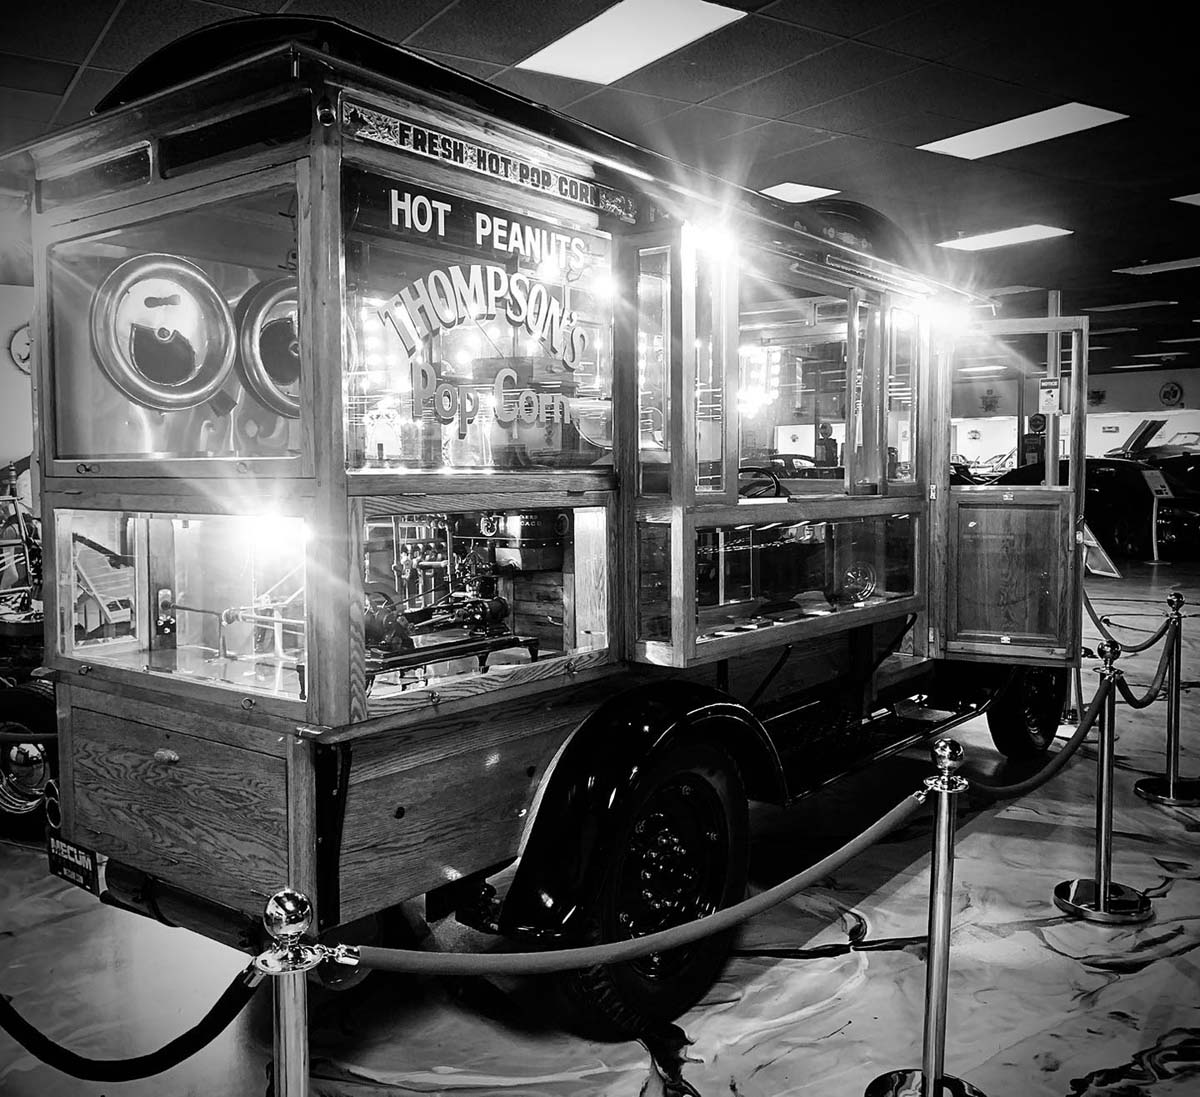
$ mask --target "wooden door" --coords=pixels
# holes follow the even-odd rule
[[[977,324],[954,342],[946,356],[945,402],[959,430],[974,420],[981,435],[1011,414],[1015,438],[1016,464],[990,483],[948,483],[936,524],[944,531],[946,588],[942,599],[941,649],[948,656],[1050,665],[1075,663],[1079,659],[1083,512],[1087,318],[1049,317]],[[967,362],[999,361],[993,369],[994,384],[979,399],[985,414],[971,421],[967,398],[975,399],[980,385]],[[1057,391],[1059,410],[1038,410],[1043,393]]]

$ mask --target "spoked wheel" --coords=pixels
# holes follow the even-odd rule
[[[613,828],[602,885],[587,909],[590,940],[604,942],[634,938],[695,920],[743,898],[747,871],[747,809],[743,783],[734,763],[722,750],[703,744],[683,744],[668,751],[646,771]],[[597,1039],[619,1039],[635,1036],[653,1024],[674,1019],[705,993],[723,966],[733,936],[730,931],[691,945],[624,963],[565,973],[558,982],[574,1028]]]
[[[771,468],[760,466],[743,466],[738,469],[739,477],[748,476],[753,478],[739,484],[738,491],[739,496],[748,498],[771,497],[785,497],[790,494],[784,487],[778,474]]]
[[[1001,753],[1012,759],[1030,759],[1043,754],[1052,743],[1060,723],[1069,684],[1069,670],[1065,668],[1045,667],[1020,667],[1014,671],[986,710],[988,725],[994,744]]]

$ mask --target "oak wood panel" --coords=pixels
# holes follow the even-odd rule
[[[348,791],[340,859],[341,919],[349,920],[488,867],[515,855],[538,782],[558,746],[574,727],[574,722],[559,721],[524,737],[427,762],[414,768],[404,759],[360,768],[356,757]]]
[[[82,843],[183,888],[242,911],[260,913],[265,899],[284,883],[288,864],[287,825],[287,785],[283,760],[75,706],[72,711],[74,831]],[[158,751],[172,751],[179,759],[173,762],[155,759]]]
[[[316,859],[316,797],[313,748],[311,743],[292,736],[285,741],[287,872],[286,883],[311,898],[313,905],[314,924],[319,924],[319,906],[321,898],[317,884]]]

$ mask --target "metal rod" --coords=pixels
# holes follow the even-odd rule
[[[946,1024],[956,805],[956,791],[939,790],[936,808],[934,848],[931,869],[931,896],[928,927],[928,951],[922,1065],[926,1097],[941,1094],[944,1069],[945,1031]]]
[[[1107,694],[1103,711],[1103,722],[1099,732],[1099,751],[1097,768],[1096,817],[1097,841],[1095,862],[1096,908],[1099,913],[1107,912],[1112,880],[1112,828],[1116,689],[1110,689]]]
[[[1181,649],[1182,643],[1180,615],[1176,609],[1176,626],[1173,635],[1167,682],[1167,739],[1166,750],[1167,760],[1166,767],[1167,797],[1176,800],[1177,792],[1176,785],[1179,773],[1180,729],[1181,660]]]
[[[307,974],[302,970],[278,975],[273,980],[274,1002],[274,1097],[308,1097],[309,1051],[307,1028]]]

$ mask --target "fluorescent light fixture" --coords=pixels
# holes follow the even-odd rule
[[[591,20],[517,64],[518,68],[603,84],[609,84],[724,26],[743,18],[748,13],[701,0],[655,0],[654,4],[640,0],[622,0]]]
[[[1134,275],[1145,275],[1200,267],[1200,256],[1186,259],[1139,265],[1130,267],[1113,269],[1113,273],[1120,273]]]
[[[960,367],[959,373],[978,373],[1002,371],[1007,367],[1000,365],[994,365],[992,366],[978,366]]]
[[[1129,116],[1074,102],[919,146],[921,150],[972,160],[1081,131],[1128,117]]]
[[[1171,352],[1154,352],[1134,354],[1132,357],[1137,358],[1151,358],[1172,359],[1186,356],[1188,352],[1182,351],[1175,351]]]
[[[1110,367],[1111,371],[1126,370],[1153,369],[1158,369],[1162,368],[1162,363],[1153,362],[1153,363],[1128,364]]]
[[[1095,344],[1088,342],[1088,351],[1094,351],[1105,350],[1112,349],[1107,345]]]
[[[1091,313],[1124,311],[1144,308],[1176,305],[1180,302],[1173,300],[1146,300],[1141,301],[1083,308],[1082,311]],[[1111,331],[1122,329],[1107,329]]]
[[[1122,327],[1100,328],[1091,328],[1091,334],[1100,335],[1106,335],[1135,332],[1140,329],[1136,327]]]
[[[1030,292],[1046,292],[1044,287],[1021,285],[1011,285],[983,291],[990,297],[1013,295]]]
[[[1187,204],[1197,205],[1200,206],[1200,193],[1196,193],[1188,195],[1180,196],[1171,199],[1171,200]]]
[[[1195,343],[1200,342],[1200,337],[1188,337],[1184,338],[1176,338],[1159,340],[1165,344],[1172,344]]]
[[[761,191],[765,195],[788,203],[800,203],[840,193],[838,190],[813,186],[788,181],[776,184]]]
[[[1031,224],[992,232],[956,238],[938,243],[936,246],[965,251],[974,251],[1006,246],[1072,234],[1074,231],[1040,224]]]

